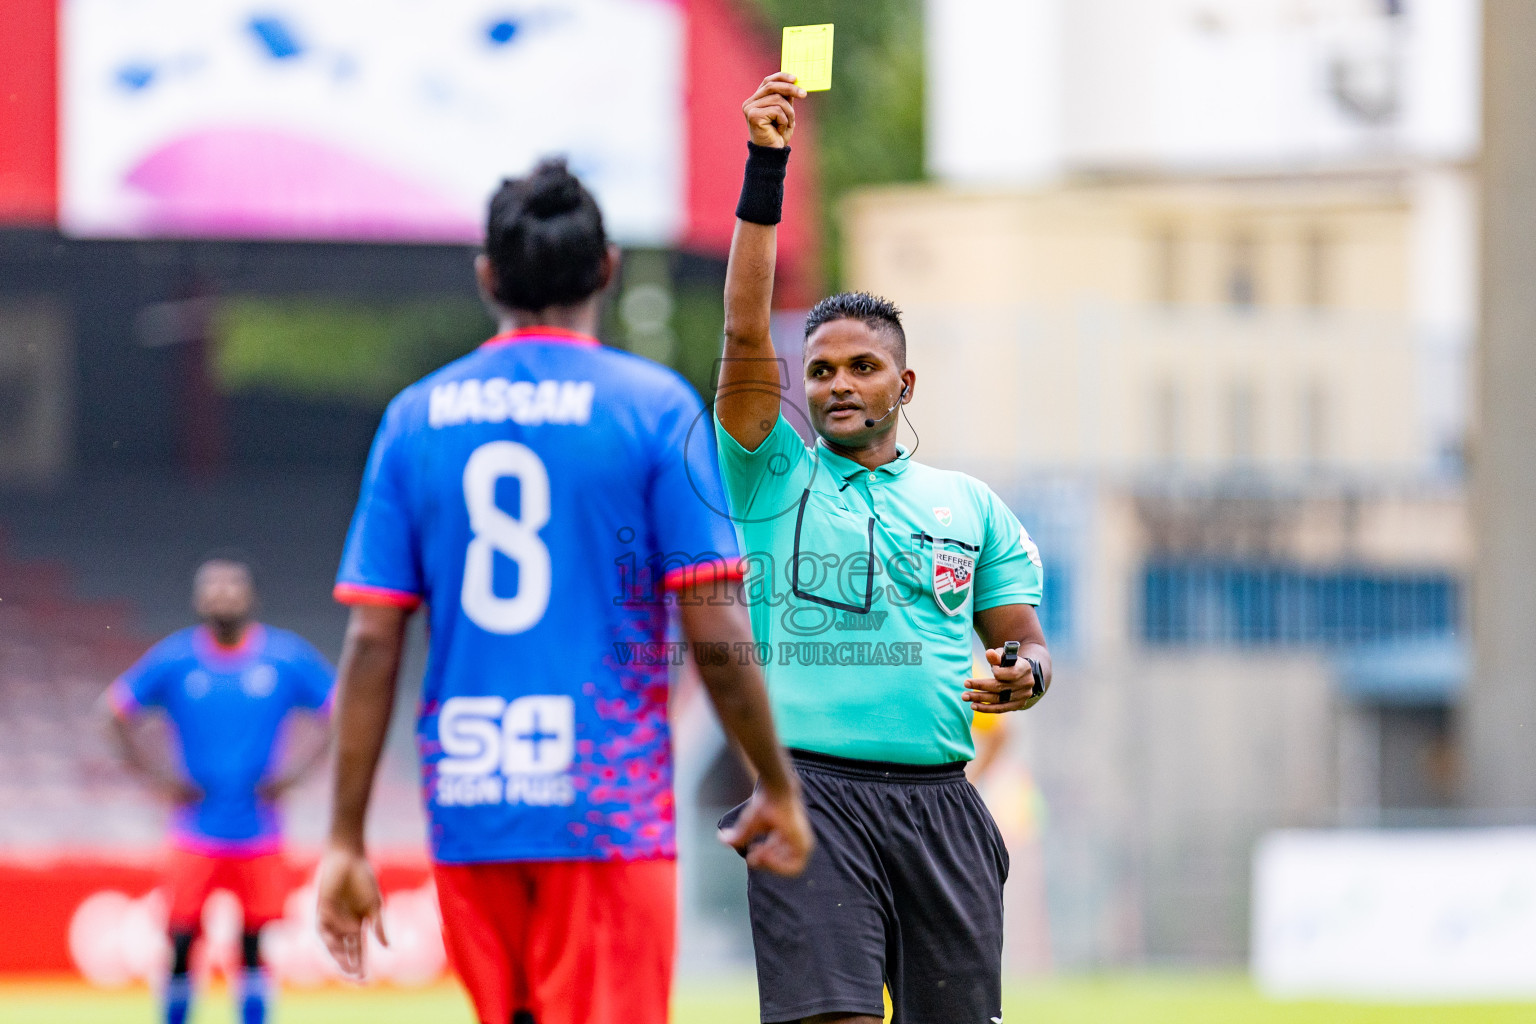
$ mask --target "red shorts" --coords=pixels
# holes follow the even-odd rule
[[[255,931],[265,924],[283,917],[290,876],[286,863],[279,853],[248,855],[210,855],[173,847],[168,863],[167,880],[171,895],[169,922],[171,931],[195,931],[199,928],[204,904],[212,891],[225,888],[237,897],[242,907],[245,931]]]
[[[433,865],[447,950],[483,1024],[507,1024],[516,1010],[530,1010],[538,1024],[667,1024],[676,932],[676,863],[668,859],[627,862],[592,861]]]

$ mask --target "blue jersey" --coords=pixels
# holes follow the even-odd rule
[[[162,708],[175,728],[180,770],[204,795],[199,802],[177,808],[173,821],[173,842],[180,846],[209,853],[255,853],[275,849],[281,838],[276,806],[257,795],[257,786],[278,767],[283,723],[292,709],[327,710],[334,676],[331,666],[305,639],[280,629],[253,623],[235,648],[220,647],[206,626],[184,629],[159,642],[112,684],[110,700],[118,715],[131,716],[146,708]]]
[[[665,591],[686,577],[735,577],[736,545],[719,481],[710,421],[693,389],[671,371],[583,336],[540,327],[499,337],[405,390],[390,404],[375,438],[335,590],[341,602],[429,606],[430,646],[417,730],[433,855],[445,863],[539,860],[640,859],[675,855],[666,666],[678,652],[666,645]]]

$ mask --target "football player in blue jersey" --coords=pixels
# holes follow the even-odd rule
[[[745,610],[732,592],[740,578],[736,541],[725,507],[708,419],[696,393],[677,373],[597,341],[601,295],[617,267],[595,200],[559,160],[501,186],[490,202],[485,253],[476,261],[480,288],[498,314],[500,332],[475,351],[407,388],[389,405],[376,436],[338,575],[336,598],[353,606],[338,685],[338,754],[331,834],[321,872],[319,922],[328,947],[348,972],[361,973],[365,924],[384,942],[378,889],[362,845],[368,796],[393,705],[407,618],[426,605],[431,639],[416,726],[434,869],[448,953],[484,1024],[666,1024],[676,925],[674,805],[668,716],[667,607],[674,605],[720,719],[760,775],[759,790],[729,837],[758,868],[792,875],[803,868],[813,842],[795,778],[774,730]]]
[[[218,557],[202,564],[194,579],[194,609],[203,623],[163,639],[111,685],[102,701],[120,757],[173,805],[168,878],[173,965],[164,1000],[165,1021],[180,1024],[187,1019],[191,1002],[190,953],[199,932],[203,905],[214,888],[230,889],[239,899],[243,910],[242,969],[239,988],[243,1024],[265,1021],[269,988],[259,956],[259,929],[281,916],[291,877],[282,857],[278,800],[324,758],[329,730],[313,728],[286,760],[278,754],[292,711],[309,712],[321,718],[328,715],[333,669],[307,641],[292,633],[254,621],[255,593],[249,568],[239,561]],[[172,751],[159,754],[146,748],[134,721],[153,708],[168,717],[177,741]]]

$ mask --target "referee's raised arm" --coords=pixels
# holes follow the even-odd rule
[[[750,135],[747,166],[730,253],[725,286],[724,354],[718,379],[715,412],[722,427],[746,450],[755,451],[772,429],[779,415],[782,381],[770,331],[776,251],[776,226],[780,218],[785,174],[794,126],[794,99],[807,95],[791,74],[780,72],[768,76],[743,108]]]

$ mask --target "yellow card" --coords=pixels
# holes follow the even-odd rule
[[[782,69],[795,75],[799,86],[808,91],[825,91],[831,88],[833,49],[833,24],[787,27],[783,30]]]

